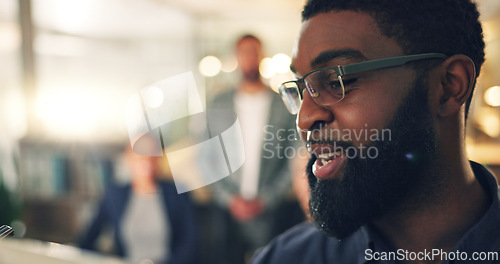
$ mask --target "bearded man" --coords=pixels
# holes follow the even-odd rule
[[[302,224],[277,238],[254,256],[252,263],[354,263],[477,263],[500,263],[500,205],[496,179],[482,166],[468,160],[465,145],[465,123],[474,88],[484,57],[484,44],[477,6],[469,0],[381,0],[377,1],[355,0],[309,0],[303,11],[303,23],[293,55],[291,67],[298,79],[283,83],[279,90],[289,111],[297,116],[298,128],[306,142],[311,156],[307,169],[310,191],[310,212],[315,224]],[[348,137],[362,131],[391,131],[390,138],[362,137]]]

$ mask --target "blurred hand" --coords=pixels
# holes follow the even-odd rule
[[[263,205],[261,201],[257,199],[255,200],[246,200],[239,196],[234,196],[230,203],[229,208],[231,213],[234,218],[240,221],[247,221],[253,219],[263,211]]]

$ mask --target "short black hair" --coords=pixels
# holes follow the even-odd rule
[[[484,47],[483,32],[476,4],[468,0],[421,0],[417,1],[407,0],[308,0],[302,13],[303,22],[318,14],[333,11],[354,11],[366,13],[373,17],[381,31],[386,36],[395,39],[406,54],[430,53],[432,52],[443,53],[449,56],[457,54],[463,54],[471,58],[475,65],[476,71],[476,80],[484,60]],[[472,98],[473,88],[472,92],[466,103],[466,118]]]

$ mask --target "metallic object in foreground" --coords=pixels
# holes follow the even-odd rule
[[[14,235],[14,231],[11,227],[6,225],[2,225],[1,227],[0,225],[0,239],[2,239],[9,236],[13,236]]]

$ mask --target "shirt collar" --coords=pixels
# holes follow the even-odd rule
[[[488,210],[483,216],[463,237],[457,244],[452,251],[467,252],[470,257],[475,252],[499,252],[500,246],[500,240],[498,236],[500,233],[500,195],[496,179],[486,168],[475,162],[471,162],[472,168],[477,179],[486,190],[487,190],[492,201]]]
[[[497,235],[500,234],[500,193],[496,179],[484,166],[472,161],[470,163],[476,178],[487,192],[491,198],[491,204],[488,210],[478,222],[468,231],[451,251],[452,252],[460,251],[461,252],[467,252],[468,256],[472,256],[474,252],[500,252],[500,240]],[[364,226],[354,234],[363,242],[359,244],[365,247],[360,252],[356,264],[361,264],[369,262],[365,258],[365,250],[368,249],[379,252],[386,252],[395,251],[395,249],[390,249],[384,240],[374,229],[369,226]],[[393,261],[384,263],[395,263]],[[441,263],[448,263],[446,260]]]

